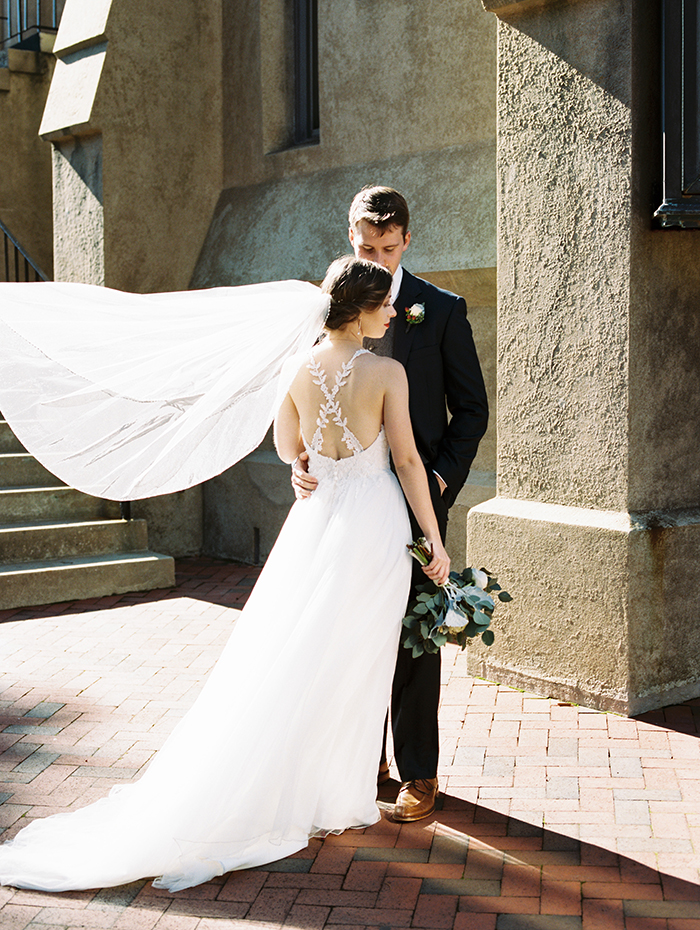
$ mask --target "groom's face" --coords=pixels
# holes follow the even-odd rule
[[[386,268],[393,275],[399,266],[403,254],[410,242],[410,231],[404,235],[400,226],[390,226],[382,231],[365,220],[361,220],[354,226],[349,228],[349,238],[356,257],[372,261]]]

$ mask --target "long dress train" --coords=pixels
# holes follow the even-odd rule
[[[396,478],[389,469],[388,445],[383,430],[366,450],[356,442],[352,456],[336,460],[324,456],[313,439],[309,450],[311,472],[319,477],[319,487],[310,499],[295,503],[224,651],[194,705],[179,723],[138,783],[114,788],[106,798],[80,810],[34,821],[0,850],[0,881],[6,884],[53,891],[111,886],[160,875],[155,884],[173,891],[194,885],[230,870],[256,866],[282,858],[304,847],[310,836],[370,825],[377,820],[376,778],[400,628],[409,587],[410,559],[406,549],[410,530],[405,504]]]

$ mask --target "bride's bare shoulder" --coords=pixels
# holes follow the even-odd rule
[[[378,356],[369,353],[361,356],[366,366],[379,378],[384,381],[392,382],[405,380],[405,370],[401,363],[390,357]]]

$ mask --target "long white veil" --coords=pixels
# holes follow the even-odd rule
[[[284,362],[314,345],[328,313],[329,298],[313,285],[296,280],[232,288],[140,295],[89,285],[60,283],[0,284],[0,410],[25,448],[62,481],[92,495],[118,500],[140,499],[185,489],[218,474],[254,449],[262,440],[296,369]]]

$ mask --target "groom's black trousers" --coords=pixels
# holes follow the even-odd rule
[[[414,660],[411,651],[400,645],[392,688],[391,715],[395,757],[402,782],[411,780],[436,777],[437,771],[439,744],[438,733],[438,708],[440,692],[440,680],[441,660],[440,652],[433,654],[425,653]],[[446,535],[448,512],[440,493],[439,485],[433,473],[429,470],[428,479],[431,496],[443,542]],[[418,562],[414,561],[411,590],[409,596],[409,603],[415,596],[415,586],[428,581]],[[419,538],[423,533],[409,508],[413,540]]]

